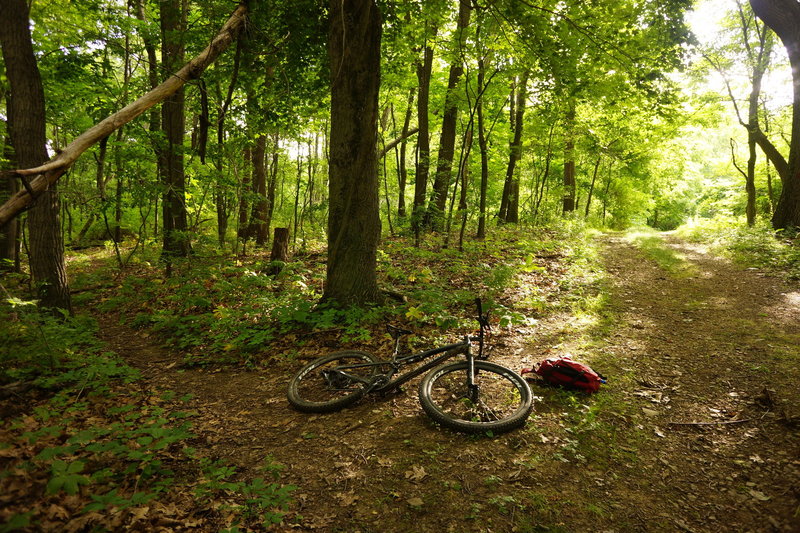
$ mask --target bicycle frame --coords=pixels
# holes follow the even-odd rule
[[[397,358],[400,337],[395,338],[394,356],[392,360],[377,361],[373,363],[362,363],[340,366],[326,372],[331,374],[335,373],[353,382],[361,383],[367,386],[365,393],[374,392],[383,393],[397,388],[414,378],[440,365],[445,361],[463,352],[468,365],[467,380],[467,389],[471,400],[475,400],[479,389],[475,384],[475,357],[472,352],[473,341],[478,341],[479,350],[478,359],[485,359],[484,351],[485,345],[485,330],[489,329],[488,315],[483,315],[481,300],[476,298],[476,304],[478,313],[479,333],[478,337],[464,336],[460,342]],[[387,372],[366,378],[348,373],[347,369],[358,369],[387,366],[391,369]],[[437,355],[442,354],[418,368],[394,378],[395,374],[403,367]],[[331,385],[334,380],[332,375],[324,375]]]
[[[389,360],[341,366],[333,370],[353,381],[368,385],[366,392],[387,392],[400,386],[412,379],[440,365],[445,361],[463,352],[470,364],[469,380],[470,391],[474,386],[474,358],[471,349],[473,337],[465,336],[462,341],[411,355]],[[346,372],[350,369],[360,369],[381,366],[390,366],[389,372],[366,378]],[[429,358],[438,354],[442,354],[418,368],[400,375],[393,379],[394,375],[403,367]]]

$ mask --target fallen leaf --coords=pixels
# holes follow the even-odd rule
[[[760,491],[757,491],[752,489],[747,492],[752,496],[752,497],[760,501],[767,501],[771,499],[771,497],[767,495]]]
[[[421,498],[417,497],[413,497],[406,500],[408,504],[412,506],[413,507],[420,507],[425,504],[424,503],[424,502]]]
[[[354,504],[359,498],[354,492],[349,492],[347,493],[337,493],[336,496],[337,498],[343,506],[349,506]]]
[[[424,468],[420,466],[413,466],[411,470],[404,472],[405,478],[415,482],[420,481],[428,475]]]
[[[138,507],[130,509],[130,514],[133,522],[146,519],[150,511],[150,507]]]
[[[48,518],[53,519],[60,519],[64,520],[69,518],[72,515],[65,508],[55,504],[51,504],[47,511]]]

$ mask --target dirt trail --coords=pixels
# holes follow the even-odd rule
[[[650,403],[642,407],[642,424],[656,436],[650,449],[642,449],[639,495],[646,508],[662,506],[661,513],[672,514],[676,527],[689,531],[800,531],[800,442],[796,417],[800,414],[797,365],[800,348],[800,290],[754,270],[744,270],[711,255],[703,248],[674,241],[669,244],[693,265],[687,276],[666,275],[620,238],[610,238],[604,256],[613,286],[615,311],[621,319],[606,347],[639,377],[639,389],[627,392]]]
[[[178,358],[112,320],[104,320],[104,335],[112,348],[141,369],[152,385],[195,395],[197,447],[248,469],[255,469],[268,455],[287,466],[281,480],[297,485],[295,511],[302,516],[291,530],[383,532],[432,531],[654,531],[800,531],[800,439],[794,417],[800,414],[797,362],[800,339],[800,290],[757,272],[739,269],[698,249],[673,243],[697,268],[688,278],[669,276],[621,238],[604,239],[604,257],[612,292],[611,307],[618,317],[609,337],[592,351],[615,372],[606,392],[594,397],[575,396],[537,387],[537,410],[526,429],[491,439],[467,437],[436,428],[420,411],[414,386],[389,398],[362,401],[354,407],[333,415],[311,416],[292,412],[285,399],[287,380],[303,361],[278,361],[267,371],[180,369]],[[575,413],[603,405],[604,394],[621,399],[629,409],[623,413],[599,411],[598,417],[616,440],[597,440],[582,444],[595,454],[579,453],[565,422]],[[516,369],[539,358],[539,346],[494,359]],[[562,317],[543,318],[533,333],[539,342],[563,330]],[[710,425],[672,425],[700,422]]]

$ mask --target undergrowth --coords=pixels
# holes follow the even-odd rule
[[[342,308],[320,302],[325,272],[324,255],[314,251],[295,254],[277,276],[267,274],[268,262],[261,253],[248,257],[205,256],[192,258],[190,263],[174,263],[172,277],[165,277],[158,264],[142,263],[126,271],[126,276],[111,290],[98,292],[96,307],[103,312],[121,312],[121,318],[133,327],[153,331],[168,345],[183,352],[186,364],[200,365],[215,364],[258,365],[284,350],[288,338],[294,347],[325,334],[336,344],[370,344],[383,334],[383,325],[390,322],[412,329],[428,341],[475,328],[475,297],[481,297],[502,328],[531,324],[554,303],[541,287],[561,278],[563,261],[581,261],[583,227],[571,224],[563,228],[527,230],[506,229],[493,232],[483,241],[465,241],[464,251],[443,247],[443,237],[431,234],[421,248],[414,247],[411,238],[397,237],[385,240],[378,254],[379,283],[387,295],[383,302],[364,308]]]
[[[150,530],[166,521],[178,519],[212,527],[268,526],[282,522],[287,512],[293,487],[279,484],[279,465],[266,461],[266,476],[244,477],[232,467],[205,458],[193,448],[192,412],[182,409],[189,397],[175,398],[173,393],[152,391],[138,381],[139,373],[106,349],[96,338],[96,322],[87,316],[61,317],[37,312],[32,303],[12,298],[0,307],[0,396],[4,422],[0,429],[0,525],[0,532],[23,530],[56,530],[60,531],[119,530],[134,527]],[[202,509],[194,516],[178,516],[178,502],[195,499],[190,508]]]
[[[765,269],[781,273],[791,279],[800,279],[800,240],[796,231],[775,231],[765,222],[759,222],[755,227],[748,227],[742,220],[723,217],[712,219],[703,219],[679,228],[677,233],[681,238],[710,245],[715,251],[732,259],[741,265]]]

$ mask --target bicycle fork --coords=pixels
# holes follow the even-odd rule
[[[472,353],[471,348],[472,344],[468,336],[464,338],[467,344],[466,356],[468,365],[467,374],[467,399],[474,404],[478,404],[479,387],[475,382],[476,369],[475,368],[475,359]]]

